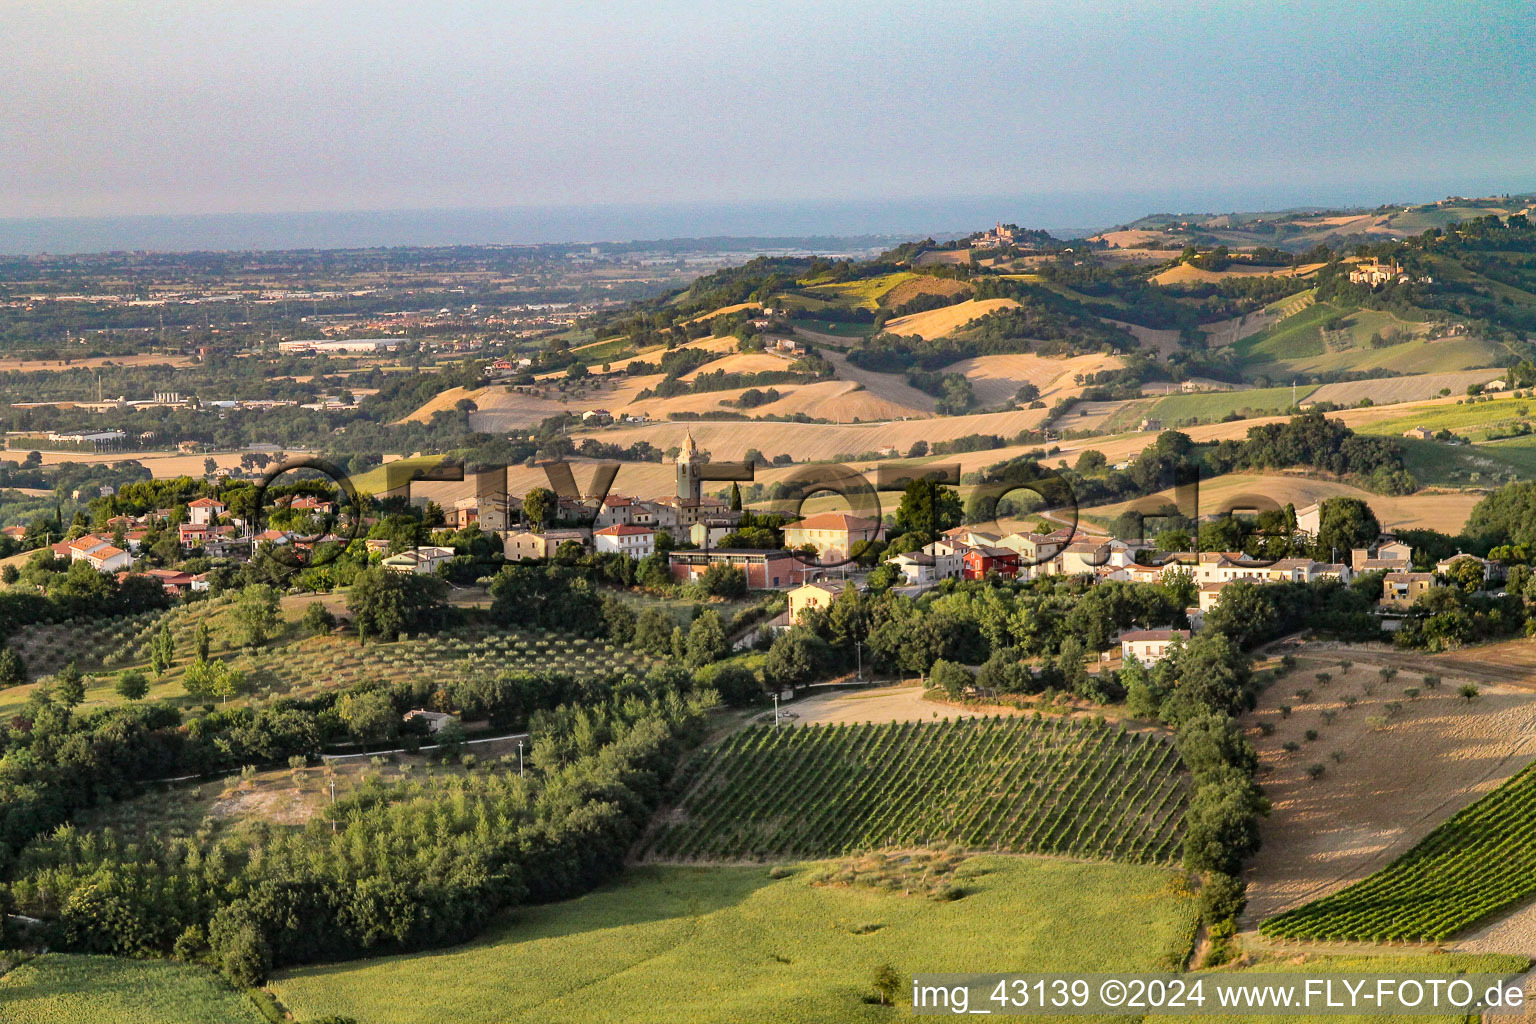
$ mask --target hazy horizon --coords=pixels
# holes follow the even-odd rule
[[[1199,190],[900,199],[841,202],[793,201],[728,204],[698,203],[397,210],[319,211],[58,218],[0,218],[0,255],[73,254],[129,250],[166,251],[265,250],[504,244],[518,245],[724,238],[845,238],[876,235],[952,237],[988,226],[996,220],[1049,230],[1061,237],[1098,230],[1156,213],[1217,213],[1316,207],[1373,207],[1381,204],[1430,202],[1448,196],[1536,192],[1536,173],[1507,183],[1475,179],[1418,185],[1369,183],[1285,190],[1239,190],[1215,186]]]
[[[1084,228],[1149,212],[1135,197],[1233,197],[1226,207],[1337,201],[1310,193],[1350,190],[1371,204],[1487,187],[1528,188],[1536,162],[1536,68],[1523,56],[1536,48],[1536,22],[1520,4],[1422,5],[1087,3],[984,4],[948,9],[857,2],[736,6],[659,2],[560,7],[527,3],[150,3],[110,6],[66,0],[48,5],[9,3],[0,154],[0,212],[11,232],[57,218],[394,215],[449,211],[587,209],[605,215],[570,222],[597,237],[642,237],[648,224],[688,226],[667,209],[702,211],[701,222],[770,227],[769,209],[863,210],[839,220],[861,231],[963,228],[983,197],[1015,197],[1020,221]],[[946,202],[966,211],[962,224],[944,218]]]

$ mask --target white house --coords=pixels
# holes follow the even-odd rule
[[[616,524],[593,532],[592,538],[595,550],[600,553],[618,553],[637,560],[645,558],[655,552],[655,531],[649,528],[635,525]]]
[[[455,549],[438,546],[421,546],[384,559],[379,563],[385,568],[396,572],[420,574],[431,574],[455,556]]]
[[[922,586],[936,582],[938,578],[935,555],[923,552],[897,554],[887,560],[901,572],[908,584]]]
[[[128,552],[109,544],[93,550],[85,557],[89,564],[99,572],[114,572],[130,568],[132,564],[132,559]]]
[[[194,525],[207,525],[211,523],[226,511],[226,506],[214,498],[201,497],[188,503],[190,522]]]
[[[68,549],[71,562],[87,559],[93,553],[112,546],[108,540],[98,535],[86,534],[68,542]]]
[[[1321,502],[1314,502],[1296,510],[1297,531],[1315,537],[1320,530],[1321,512]]]
[[[429,732],[434,734],[442,730],[447,724],[459,721],[454,715],[420,709],[415,709],[405,713],[402,721],[409,723],[419,720],[425,722]]]
[[[1166,656],[1175,639],[1188,640],[1191,631],[1174,629],[1154,629],[1124,632],[1120,636],[1122,659],[1128,661],[1132,656],[1144,664],[1156,663]]]
[[[1443,576],[1447,574],[1460,562],[1469,560],[1479,564],[1482,568],[1483,580],[1491,579],[1494,564],[1487,560],[1471,554],[1459,552],[1457,554],[1437,562],[1434,567],[1435,572]]]

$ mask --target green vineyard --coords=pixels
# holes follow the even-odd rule
[[[1056,854],[1147,863],[1167,862],[1177,855],[1187,797],[1186,781],[1174,747],[1166,737],[1087,720],[999,718],[924,723],[750,728],[699,754],[682,800],[642,842],[641,856],[657,861],[822,857],[863,850],[954,843],[971,849]]]
[[[1444,822],[1415,847],[1383,870],[1341,891],[1266,920],[1259,929],[1266,936],[1308,940],[1442,941],[1498,910],[1536,895],[1536,844],[1530,840],[1536,825],[1536,765],[1532,765],[1486,796]]]

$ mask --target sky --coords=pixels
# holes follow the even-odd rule
[[[0,3],[6,59],[0,62],[0,219],[670,205],[935,203],[970,197],[1133,196],[1268,205],[1357,192],[1379,201],[1536,189],[1536,17],[1519,3],[1076,3],[644,2],[346,3],[231,0]]]

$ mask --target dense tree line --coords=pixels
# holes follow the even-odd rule
[[[208,958],[238,985],[257,984],[275,967],[419,949],[465,941],[507,907],[574,897],[611,877],[662,797],[663,780],[686,747],[697,741],[708,696],[688,699],[672,691],[650,699],[634,698],[591,707],[562,707],[537,722],[528,776],[504,768],[388,785],[374,780],[317,816],[301,831],[254,824],[249,833],[128,841],[112,834],[63,829],[23,852],[10,896],[22,911],[46,917],[51,940],[59,948],[105,953]]]

